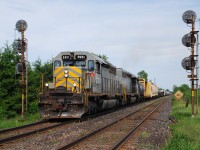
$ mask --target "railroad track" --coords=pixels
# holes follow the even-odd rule
[[[61,123],[50,123],[49,120],[41,121],[26,125],[14,128],[7,129],[3,130],[0,130],[0,147],[4,147],[6,143],[7,145],[11,142],[13,142],[19,139],[25,138],[25,137],[40,133],[51,129],[56,128],[60,126],[63,126],[71,122],[75,121],[74,119],[72,120],[68,120],[67,122]],[[86,120],[101,116],[107,114],[129,107],[131,107],[136,104],[131,104],[133,105],[125,106],[118,108],[101,112],[97,114],[94,114],[86,116],[78,120],[79,121],[86,121]]]
[[[12,142],[19,139],[36,134],[55,128],[62,126],[71,122],[73,121],[71,120],[64,122],[60,123],[56,122],[49,122],[47,119],[46,121],[42,121],[26,125],[18,127],[5,130],[0,131],[0,148],[6,144],[10,142]]]
[[[118,120],[113,122],[110,124],[103,127],[80,138],[73,142],[63,146],[59,148],[59,150],[72,149],[77,149],[75,150],[82,149],[105,149],[114,150],[120,148],[139,128],[142,124],[144,124],[147,119],[165,102],[165,98],[162,98],[162,99],[139,109],[136,111]]]
[[[0,130],[0,135],[4,133],[12,131],[23,128],[28,127],[34,126],[40,124],[41,124],[47,121],[48,120],[42,120],[44,121],[40,121],[29,124],[17,127],[6,129]]]
[[[136,123],[138,124],[127,133],[129,134],[127,134],[122,138],[111,148],[109,149],[111,150],[124,149],[128,149],[130,144],[132,144],[132,140],[129,141],[129,140],[133,135],[133,134],[137,132],[137,131],[145,122],[146,121],[149,119],[152,114],[156,112],[156,110],[162,106],[165,102],[164,100],[164,102],[160,102],[154,106],[150,108],[150,110],[146,115],[145,113],[145,117],[142,119],[140,120],[139,118],[139,123]]]
[[[14,128],[7,129],[3,130],[0,130],[0,147],[2,147],[6,144],[8,144],[11,142],[13,142],[19,139],[25,138],[25,137],[40,133],[51,129],[56,128],[60,126],[63,126],[71,122],[75,121],[74,119],[72,120],[68,120],[67,122],[61,123],[50,123],[48,120],[36,122],[31,124],[26,125]],[[86,116],[78,120],[79,121],[85,121],[89,119],[90,119],[104,115],[111,113],[115,111],[116,111],[127,108],[127,107],[131,107],[136,104],[132,104],[132,105],[120,107],[120,108],[113,109],[102,112],[99,113]]]

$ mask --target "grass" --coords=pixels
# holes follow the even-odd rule
[[[83,131],[81,133],[80,131],[80,136],[83,137],[87,134]]]
[[[164,150],[200,150],[200,114],[195,115],[195,117],[192,117],[191,110],[191,103],[188,108],[185,108],[185,103],[183,100],[179,101],[173,99],[172,102],[172,111],[171,115],[178,121],[178,123],[170,125],[170,128],[172,132],[172,134],[168,142],[163,149]],[[200,109],[198,109],[199,114],[200,113]]]
[[[150,136],[150,134],[145,131],[141,133],[140,136],[140,137],[145,138],[149,138]]]
[[[20,126],[35,122],[40,120],[40,116],[38,112],[37,114],[28,115],[24,116],[23,120],[21,117],[22,116],[19,116],[15,118],[9,119],[5,119],[0,121],[0,130],[3,129],[11,128]]]

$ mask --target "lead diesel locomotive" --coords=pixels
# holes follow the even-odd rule
[[[82,51],[70,52],[68,51],[59,53],[53,60],[53,82],[46,84],[47,89],[44,93],[40,95],[39,110],[41,117],[46,118],[81,118],[83,114],[92,113],[121,106],[122,105],[129,104],[138,101],[144,97],[144,88],[137,77],[121,68],[117,68],[107,61],[96,55],[92,53]]]

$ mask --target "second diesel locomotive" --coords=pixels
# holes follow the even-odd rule
[[[136,76],[128,72],[121,68],[117,68],[107,61],[96,55],[95,54],[83,51],[78,51],[74,52],[66,51],[58,54],[53,60],[53,82],[46,84],[47,89],[46,92],[41,95],[40,94],[39,109],[42,118],[80,118],[83,114],[95,112],[116,107],[123,105],[132,103],[141,99],[145,96],[144,87]]]

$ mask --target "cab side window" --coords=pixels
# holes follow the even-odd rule
[[[93,60],[89,60],[88,63],[88,70],[90,71],[94,71],[94,61]]]
[[[54,63],[54,69],[61,66],[61,61],[59,60],[55,60]]]
[[[101,64],[98,62],[96,62],[97,72],[98,73],[100,73],[100,68]]]

